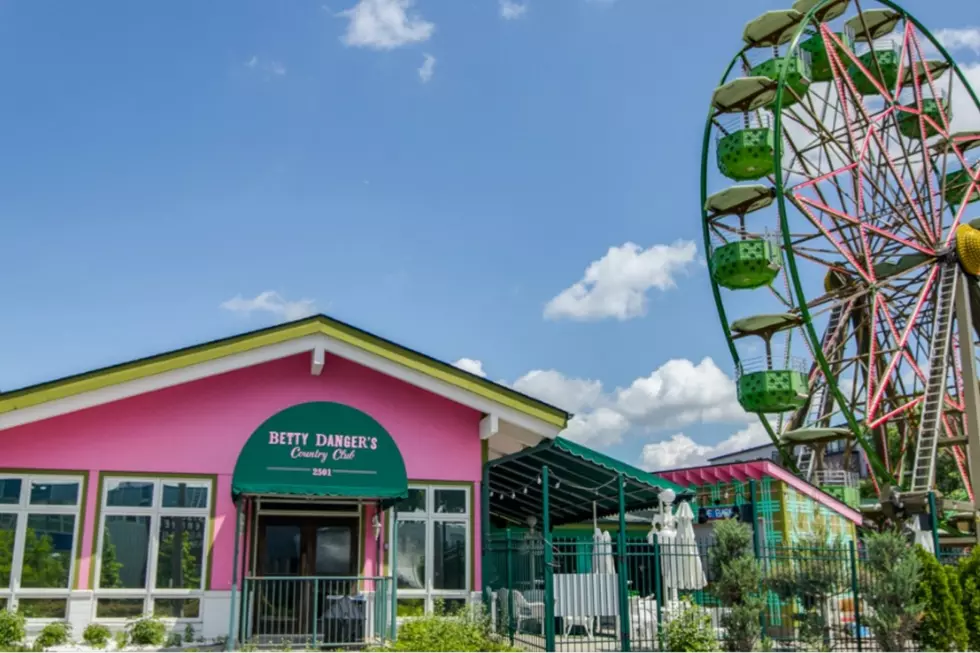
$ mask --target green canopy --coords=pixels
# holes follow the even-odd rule
[[[371,498],[393,502],[407,497],[407,479],[404,461],[394,440],[380,424],[367,414],[349,406],[330,402],[312,402],[292,406],[270,417],[252,434],[240,452],[234,471],[232,482],[232,495],[287,495]]]
[[[626,511],[647,509],[658,505],[660,492],[670,488],[679,499],[693,496],[689,490],[653,474],[566,439],[559,437],[528,449],[489,462],[490,514],[499,521],[524,523],[529,516],[539,516],[542,510],[541,469],[547,464],[551,480],[549,513],[553,525],[591,521],[594,503],[597,516],[617,514],[619,510],[619,474],[623,479]]]

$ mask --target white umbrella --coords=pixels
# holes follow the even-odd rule
[[[907,526],[912,530],[914,537],[914,544],[919,544],[927,551],[935,555],[934,541],[931,531],[926,531],[921,529],[920,522],[916,516],[907,521]]]
[[[605,573],[610,574],[616,573],[611,536],[607,530],[602,535],[604,554]]]
[[[660,545],[660,553],[662,576],[662,586],[665,593],[671,600],[676,601],[678,587],[676,577],[677,566],[676,562],[678,557],[676,541],[677,535],[669,505],[664,515],[664,524],[662,528],[656,535]]]
[[[592,565],[592,573],[604,573],[604,568],[605,566],[603,552],[604,548],[602,531],[597,527],[595,526],[593,538]]]
[[[677,557],[675,568],[677,585],[678,589],[693,590],[703,589],[707,583],[698,549],[693,526],[694,514],[689,504],[685,502],[678,507],[676,516],[677,528],[674,550]]]

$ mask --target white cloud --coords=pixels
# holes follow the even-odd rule
[[[526,3],[520,3],[513,0],[500,0],[500,13],[501,17],[507,20],[517,19],[523,17],[526,13],[528,8]]]
[[[244,64],[247,69],[263,74],[268,77],[277,77],[284,76],[287,72],[286,68],[280,61],[260,59],[257,55],[253,55]]]
[[[352,47],[364,47],[381,50],[387,50],[413,43],[424,42],[430,38],[435,28],[434,24],[423,19],[418,15],[412,15],[408,12],[414,0],[360,0],[355,6],[338,14],[349,19],[348,27],[342,39],[345,44]]]
[[[592,408],[597,405],[602,395],[602,385],[600,381],[569,378],[554,370],[534,370],[524,375],[512,385],[518,391],[535,397],[570,412],[575,413]]]
[[[609,446],[618,443],[631,425],[628,419],[613,409],[601,407],[593,411],[580,415],[576,415],[570,420],[567,429],[562,432],[562,436],[580,443],[595,447]]]
[[[654,471],[702,465],[707,464],[709,458],[732,453],[771,442],[761,422],[755,421],[716,445],[699,444],[683,433],[677,433],[664,440],[644,445],[640,457],[640,466],[649,471]]]
[[[567,377],[554,370],[535,370],[524,375],[512,385],[515,389],[576,414],[562,436],[595,446],[607,446],[619,442],[629,429],[656,430],[681,427],[695,423],[747,423],[754,418],[740,408],[737,402],[734,382],[718,368],[709,357],[696,364],[684,359],[670,360],[646,377],[639,378],[627,387],[605,392],[600,381]]]
[[[486,373],[484,371],[482,361],[468,358],[461,358],[453,363],[454,366],[472,374],[482,377],[486,377]]]
[[[545,317],[551,319],[569,318],[577,320],[596,320],[604,318],[627,320],[644,315],[647,307],[647,294],[650,289],[666,290],[675,286],[675,276],[685,271],[695,261],[697,250],[692,241],[679,241],[671,245],[655,245],[645,250],[631,241],[619,247],[611,247],[603,257],[589,265],[582,279],[563,291],[547,303],[544,312]]]
[[[427,83],[432,77],[434,73],[434,67],[437,59],[432,55],[425,53],[422,65],[418,70],[419,77],[422,83]]]
[[[272,314],[284,321],[291,321],[315,314],[315,304],[313,300],[306,299],[295,301],[288,301],[274,291],[265,291],[250,299],[245,299],[240,295],[221,303],[220,307],[226,310],[248,316],[255,312],[263,312]]]
[[[980,55],[980,27],[972,27],[968,28],[957,28],[941,29],[934,33],[935,38],[949,51],[953,52],[967,50],[972,51],[975,55]]]
[[[738,403],[735,383],[709,358],[704,358],[698,365],[687,359],[669,360],[647,377],[635,380],[628,388],[617,391],[616,407],[636,424],[666,428],[674,428],[698,422],[748,421],[749,417]]]

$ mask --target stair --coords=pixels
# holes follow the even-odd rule
[[[929,356],[929,377],[926,385],[911,480],[910,491],[914,493],[931,491],[934,482],[937,445],[942,426],[942,410],[946,392],[946,386],[953,317],[955,306],[955,291],[960,271],[959,264],[946,262],[941,266],[933,322],[933,335]]]

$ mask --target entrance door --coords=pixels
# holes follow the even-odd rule
[[[292,516],[269,516],[259,515],[255,590],[254,625],[253,633],[261,642],[278,643],[282,639],[306,640],[313,632],[313,619],[322,616],[333,598],[356,592],[357,582],[349,579],[357,575],[359,543],[358,519],[345,517]],[[319,639],[325,634],[318,627]]]

